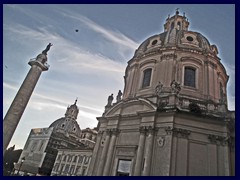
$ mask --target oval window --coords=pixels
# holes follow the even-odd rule
[[[189,41],[193,41],[193,38],[191,36],[187,36],[186,40],[187,39]]]
[[[156,45],[158,41],[156,40],[155,39],[152,43],[152,45]]]

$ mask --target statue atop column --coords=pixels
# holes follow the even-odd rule
[[[53,46],[53,44],[49,43],[46,48],[42,51],[42,53],[37,56],[36,60],[40,61],[41,63],[45,64],[47,60],[47,53],[50,49],[51,46]]]
[[[42,55],[43,54],[47,55],[47,53],[50,49],[50,47],[54,44],[49,43],[45,49],[45,50],[42,51]]]

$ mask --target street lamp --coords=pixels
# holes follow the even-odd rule
[[[24,156],[21,160],[20,165],[18,170],[17,175],[19,175],[19,172],[24,161],[25,161],[25,157]]]

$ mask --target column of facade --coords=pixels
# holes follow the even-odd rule
[[[152,151],[153,143],[154,135],[153,137],[154,130],[152,126],[149,126],[148,129],[147,145],[144,147],[146,147],[145,156],[145,161],[143,173],[142,175],[145,176],[149,176],[150,174],[151,167]]]
[[[112,159],[112,157],[114,149],[115,141],[116,141],[116,137],[119,131],[118,129],[114,128],[115,129],[111,129],[111,134],[112,134],[108,150],[108,152],[105,165],[103,173],[103,176],[107,176],[109,173],[111,163]]]
[[[96,162],[97,157],[99,153],[98,152],[99,147],[100,147],[103,134],[103,131],[99,131],[97,137],[96,143],[93,151],[91,161],[89,167],[89,169],[87,173],[88,176],[94,175],[94,169],[97,167],[95,162]]]
[[[144,149],[145,137],[146,132],[146,128],[147,127],[143,126],[139,128],[140,134],[139,142],[138,146],[137,155],[135,167],[134,172],[134,176],[139,176],[141,175],[142,163]]]
[[[101,176],[102,174],[105,162],[105,160],[109,144],[110,136],[110,132],[107,128],[106,134],[106,138],[105,140],[103,149],[101,155],[98,167],[97,176]]]

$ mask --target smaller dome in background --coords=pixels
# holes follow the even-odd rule
[[[55,132],[60,132],[65,133],[72,134],[78,137],[80,137],[81,133],[81,130],[79,125],[76,120],[79,110],[76,104],[77,103],[77,99],[76,99],[74,104],[73,104],[67,108],[67,110],[65,114],[65,117],[60,118],[54,121],[49,127],[49,128],[51,127],[55,128],[52,130]]]

